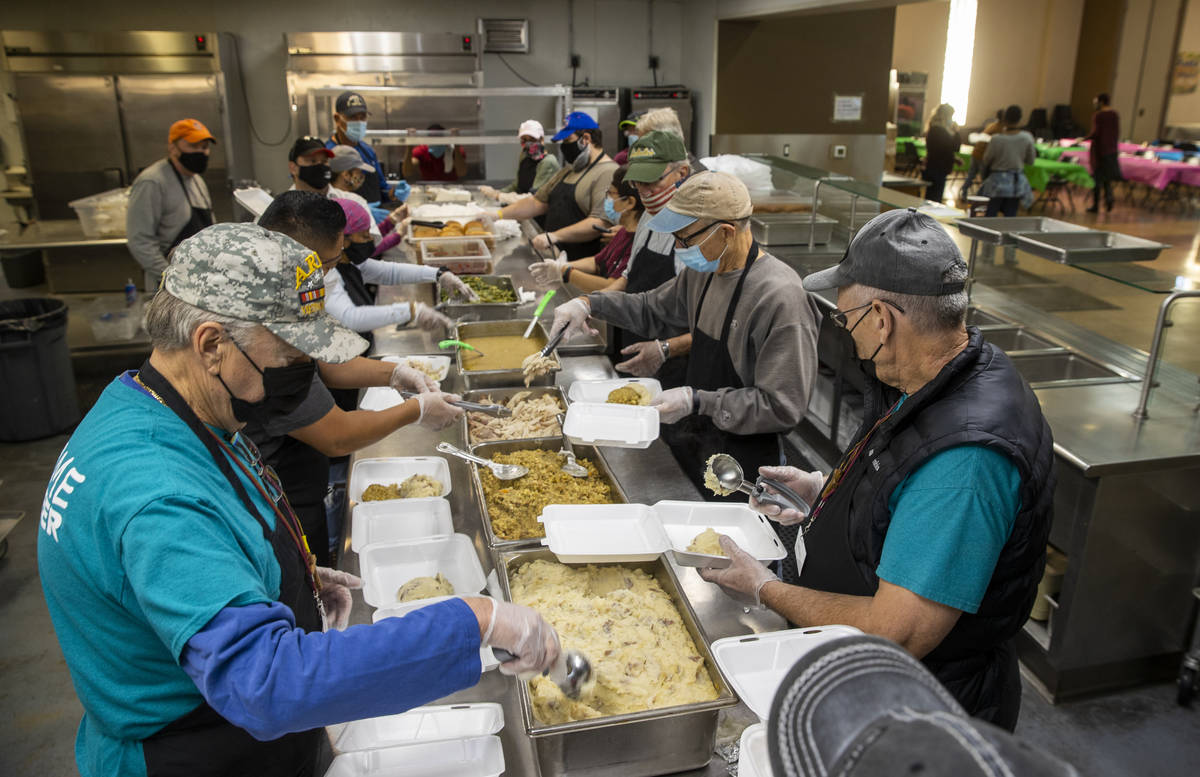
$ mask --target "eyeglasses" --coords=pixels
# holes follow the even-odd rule
[[[870,302],[844,311],[835,308],[829,311],[828,315],[832,323],[839,328],[848,329],[848,321],[847,314],[870,307],[874,304],[875,300]],[[904,309],[896,303],[886,299],[879,299],[880,302],[890,305],[903,314],[905,313]]]
[[[229,442],[230,446],[252,467],[255,473],[263,483],[274,502],[278,503],[283,495],[282,483],[273,468],[265,463],[256,445],[247,437],[240,431],[234,433]]]
[[[676,248],[687,248],[691,247],[696,239],[716,226],[722,224],[728,224],[732,226],[732,222],[727,220],[717,220],[686,236],[675,236],[674,239]]]

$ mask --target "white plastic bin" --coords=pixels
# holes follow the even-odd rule
[[[107,191],[81,198],[67,203],[75,211],[85,235],[90,238],[117,237],[126,235],[126,218],[130,189],[126,187]]]

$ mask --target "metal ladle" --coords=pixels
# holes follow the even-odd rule
[[[490,461],[461,450],[445,442],[439,442],[436,447],[439,452],[447,453],[466,460],[489,468],[498,480],[513,480],[527,475],[529,471],[526,466],[515,464],[506,464]]]
[[[733,457],[727,454],[717,454],[710,462],[709,467],[722,488],[728,491],[737,491],[748,494],[759,503],[777,506],[783,509],[793,509],[798,511],[802,517],[808,517],[810,510],[809,504],[791,489],[781,483],[760,476],[753,484],[745,479],[742,467]],[[765,486],[775,490],[777,494],[766,493]]]
[[[546,670],[542,674],[550,679],[559,687],[568,698],[578,699],[585,684],[591,679],[592,671],[589,660],[581,653],[573,650],[561,653],[554,666]],[[493,648],[493,655],[503,664],[518,658],[508,651],[501,648]]]
[[[562,439],[562,448],[559,452],[559,454],[566,457],[566,461],[561,468],[561,470],[572,477],[581,478],[585,478],[589,476],[588,470],[577,463],[575,454],[571,443],[564,433]],[[564,414],[557,414],[557,420],[560,425],[560,430],[564,430],[565,422]]]

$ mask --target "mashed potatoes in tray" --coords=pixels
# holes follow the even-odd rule
[[[620,566],[589,566],[573,568],[554,561],[538,560],[522,565],[511,578],[512,601],[535,608],[556,628],[564,648],[581,651],[591,662],[593,682],[585,686],[579,700],[569,700],[553,682],[542,676],[529,684],[535,718],[547,725],[714,700],[719,696],[703,660],[670,597],[653,577],[645,572]]]

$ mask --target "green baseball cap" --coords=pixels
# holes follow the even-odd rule
[[[651,131],[640,137],[629,150],[628,165],[625,177],[626,181],[641,183],[652,183],[662,176],[670,163],[686,160],[687,154],[681,139],[672,133],[660,131]]]
[[[343,363],[364,352],[368,342],[340,324],[325,311],[325,284],[319,256],[293,239],[251,223],[225,223],[207,227],[178,245],[162,280],[166,291],[183,301],[210,312],[261,325],[311,358],[331,363]]]

